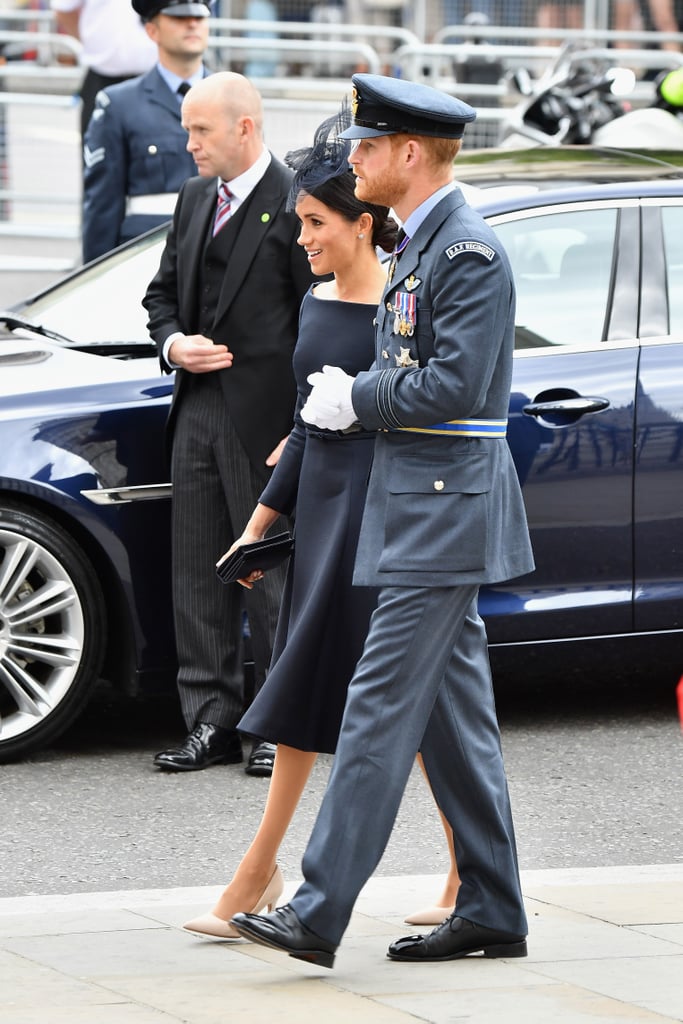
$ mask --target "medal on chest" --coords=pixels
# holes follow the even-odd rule
[[[395,301],[393,306],[394,318],[393,333],[402,337],[412,337],[416,326],[417,304],[417,298],[414,293],[404,292],[396,292],[395,297]]]

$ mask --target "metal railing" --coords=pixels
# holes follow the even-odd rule
[[[298,39],[308,39],[322,35],[336,35],[353,39],[372,37],[392,41],[397,45],[416,43],[420,41],[418,35],[406,28],[399,26],[350,24],[342,22],[310,21],[301,22],[281,21],[267,21],[217,18],[211,21],[211,33],[214,38],[222,38],[223,45],[229,46],[230,39],[234,38],[234,33],[247,36],[256,33],[270,33],[280,36],[294,36]],[[250,45],[260,47],[261,36],[256,43],[253,37]]]
[[[253,38],[231,36],[229,40],[211,35],[209,39],[210,50],[218,57],[217,65],[223,69],[230,66],[233,50],[242,54],[243,58],[262,61],[275,57],[297,61],[305,61],[314,66],[321,64],[321,58],[346,58],[346,64],[353,67],[354,63],[365,64],[371,73],[379,74],[381,70],[381,61],[375,49],[367,43],[356,41],[274,38],[266,37]],[[252,76],[256,85],[261,81],[261,76]],[[277,23],[270,23],[272,32]]]
[[[468,92],[478,92],[457,79],[456,67],[466,67],[475,61],[480,67],[487,61],[501,66],[501,83],[506,73],[522,66],[540,72],[560,54],[563,45],[574,42],[582,45],[572,60],[598,59],[644,71],[678,67],[682,60],[681,52],[661,49],[656,43],[675,42],[683,49],[683,33],[659,33],[615,31],[602,29],[584,30],[523,28],[506,26],[462,26],[445,26],[437,33],[433,44],[406,44],[399,47],[392,57],[398,74],[413,80],[427,80],[448,92],[458,91],[465,99]],[[556,45],[545,42],[550,38],[558,38]],[[462,41],[449,43],[445,40],[454,37]],[[586,47],[585,43],[604,44]]]

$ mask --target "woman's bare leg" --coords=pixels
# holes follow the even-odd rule
[[[440,907],[452,908],[455,904],[460,882],[454,846],[453,831],[438,805],[437,809],[443,826],[449,852],[450,862],[448,874],[442,894],[436,905]],[[416,757],[429,786],[429,781],[420,753]]]
[[[278,851],[289,826],[318,754],[278,744],[265,807],[261,821],[253,840],[212,912],[224,921],[229,921],[236,912],[251,912],[275,871]]]

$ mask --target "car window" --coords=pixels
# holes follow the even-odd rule
[[[669,307],[669,327],[670,333],[683,333],[683,207],[675,206],[662,208],[662,212]]]
[[[606,318],[617,218],[615,209],[585,209],[516,219],[498,223],[494,227],[510,258],[517,288],[516,349],[583,344],[602,340]]]
[[[156,234],[150,238],[141,239],[137,244],[111,256],[58,285],[47,294],[26,306],[24,313],[28,318],[79,343],[106,341],[132,342],[147,341],[149,337],[146,327],[147,313],[140,303],[149,283],[157,271],[165,238]]]

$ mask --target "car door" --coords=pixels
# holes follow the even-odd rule
[[[482,591],[481,605],[492,645],[629,632],[633,626],[633,558],[632,507],[635,388],[639,354],[637,337],[640,214],[637,200],[604,201],[573,203],[498,216],[490,221],[510,256],[517,287],[516,344],[508,436],[523,490],[536,563],[533,574]]]
[[[634,624],[637,631],[683,630],[683,199],[652,199],[643,202],[643,279],[640,335],[641,353],[636,410],[634,505],[635,597]]]

